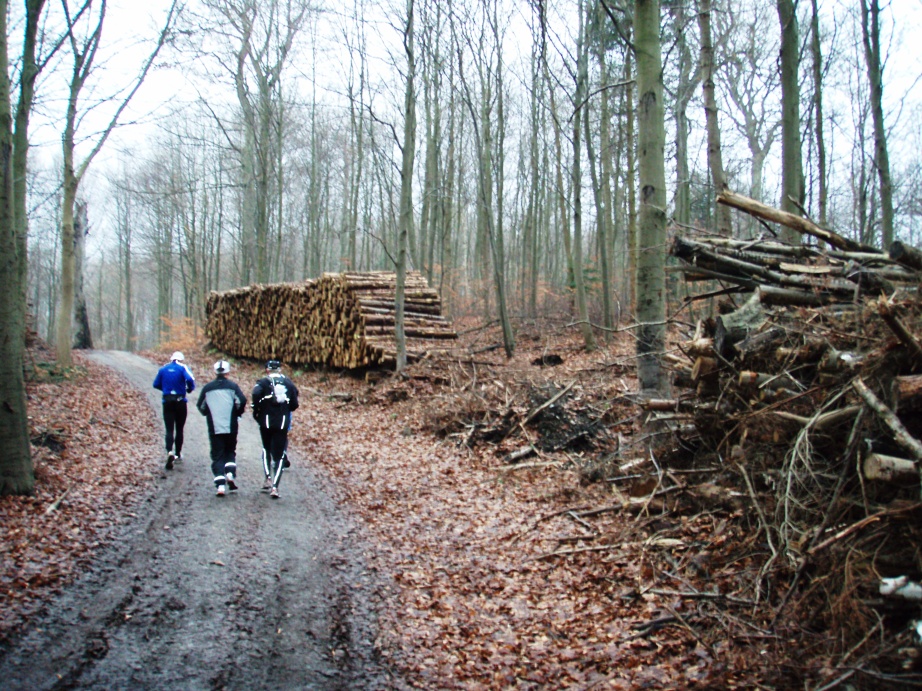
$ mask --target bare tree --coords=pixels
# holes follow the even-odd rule
[[[74,261],[75,269],[74,292],[74,315],[75,329],[73,343],[73,347],[77,349],[93,349],[93,343],[87,307],[86,294],[85,268],[86,264],[86,240],[89,233],[88,205],[85,201],[76,203],[74,218]]]
[[[708,162],[715,195],[723,191],[727,186],[723,165],[717,103],[715,92],[714,74],[715,70],[711,25],[711,0],[698,0],[698,23],[701,36],[700,65],[704,106],[706,118]],[[730,236],[732,232],[730,209],[724,205],[717,205],[717,230],[719,234]]]
[[[245,191],[243,202],[243,229],[245,236],[244,281],[269,282],[271,265],[270,232],[271,204],[281,204],[281,189],[276,199],[271,195],[281,167],[280,128],[284,128],[282,86],[283,73],[290,60],[295,40],[308,18],[311,8],[306,0],[204,0],[204,4],[217,13],[222,23],[215,27],[232,46],[233,53],[225,67],[231,74],[243,124],[243,142],[236,144],[241,159],[241,175]]]
[[[881,202],[881,246],[888,249],[894,239],[894,223],[893,190],[883,110],[883,65],[880,42],[880,6],[878,0],[860,0],[862,36],[869,83],[874,134],[874,162],[879,181]]]
[[[826,149],[824,130],[823,85],[823,60],[821,42],[818,4],[817,0],[811,0],[811,42],[814,106],[815,135],[817,150],[817,163],[819,224],[824,227],[827,222],[827,172]]]
[[[491,264],[499,319],[503,334],[503,344],[507,358],[513,355],[515,342],[506,302],[505,249],[504,243],[502,190],[503,186],[503,145],[505,132],[502,53],[500,49],[502,41],[497,4],[495,0],[491,6],[485,4],[476,46],[469,36],[465,37],[466,44],[459,48],[459,65],[465,64],[461,50],[469,49],[476,69],[480,94],[478,109],[470,85],[462,72],[458,73],[462,86],[464,103],[470,114],[477,156],[478,175],[477,179],[478,219],[481,247],[487,251],[483,264]]]
[[[799,73],[800,47],[798,23],[795,0],[776,0],[781,32],[780,74],[782,98],[782,187],[781,208],[792,213],[799,213],[803,205],[805,194],[801,149]],[[788,241],[796,243],[800,239],[796,232],[786,229],[781,232]]]
[[[415,155],[416,121],[416,98],[415,87],[416,65],[414,28],[415,12],[414,0],[406,0],[406,22],[403,35],[404,49],[407,61],[404,109],[404,124],[402,148],[401,181],[396,275],[395,318],[395,328],[397,347],[395,370],[399,373],[406,367],[407,359],[404,313],[406,268],[408,237],[413,221],[413,196],[412,179]]]
[[[724,76],[720,84],[729,106],[726,114],[745,141],[749,150],[750,176],[749,196],[762,201],[765,162],[774,143],[782,123],[776,100],[771,96],[778,91],[779,74],[775,66],[777,50],[764,37],[770,33],[771,9],[761,5],[752,5],[743,17],[730,3],[725,10],[713,16],[719,34],[729,36],[722,49],[721,65]]]
[[[94,18],[92,0],[86,0],[73,12],[68,0],[61,0],[65,15],[72,61],[64,126],[62,137],[63,173],[62,185],[63,191],[61,237],[61,292],[56,335],[56,349],[58,362],[66,367],[72,364],[71,343],[75,293],[75,233],[74,228],[75,208],[79,187],[91,163],[101,150],[118,124],[123,113],[144,81],[160,51],[168,39],[177,11],[177,0],[170,5],[165,22],[155,46],[145,61],[127,93],[121,100],[108,123],[98,135],[90,151],[78,165],[75,160],[75,151],[80,95],[94,68],[94,63],[101,41],[107,5],[107,0],[101,0]],[[86,25],[86,32],[82,37],[78,35],[82,25]]]
[[[573,161],[571,171],[571,190],[573,197],[573,247],[574,281],[577,303],[577,309],[584,343],[586,350],[593,350],[596,346],[593,330],[589,321],[584,274],[582,244],[582,217],[581,118],[586,116],[584,106],[588,91],[588,68],[587,23],[584,15],[582,0],[580,0],[577,9],[579,17],[578,21],[576,86],[574,96],[574,106],[572,139],[573,145]]]
[[[12,107],[7,17],[9,9],[8,0],[0,0],[0,322],[3,326],[3,335],[0,339],[0,449],[0,496],[15,494],[31,494],[35,483],[31,454],[23,372],[25,348],[27,267],[26,175],[30,117],[34,100],[35,84],[43,65],[37,57],[38,31],[45,0],[28,0],[24,7],[24,35],[19,65],[19,98],[14,112]]]
[[[665,137],[660,26],[659,0],[636,0],[634,21],[634,43],[637,59],[637,86],[639,98],[638,112],[640,204],[636,292],[638,375],[641,391],[664,393],[669,387],[661,362],[665,344],[666,295],[665,290],[666,195],[665,176]]]

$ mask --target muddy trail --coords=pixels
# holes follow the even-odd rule
[[[375,607],[377,585],[363,562],[359,535],[307,463],[297,463],[283,476],[278,502],[261,491],[259,431],[248,409],[241,422],[238,444],[239,492],[216,498],[212,484],[205,423],[193,406],[202,380],[190,400],[182,462],[163,474],[152,494],[139,504],[136,515],[116,541],[95,560],[92,567],[46,607],[0,653],[0,686],[9,691],[30,689],[356,689],[396,688],[401,686],[375,656]],[[157,366],[137,356],[118,352],[96,352],[93,360],[122,372],[136,388],[146,392],[159,416],[159,393],[151,388]],[[151,450],[151,463],[163,463],[160,448]]]

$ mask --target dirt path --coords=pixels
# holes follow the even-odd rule
[[[242,420],[237,449],[241,491],[220,499],[213,494],[205,423],[191,403],[182,462],[164,475],[154,493],[139,506],[138,515],[118,542],[95,561],[92,569],[54,601],[6,650],[0,651],[0,678],[4,689],[276,689],[368,689],[401,687],[374,656],[376,632],[372,605],[377,587],[362,564],[358,537],[309,467],[298,463],[283,477],[281,500],[273,501],[261,490],[258,430],[248,411]],[[150,387],[157,367],[140,357],[120,352],[94,352],[93,359],[124,373],[133,385],[150,394],[150,402],[159,412],[159,394]],[[151,463],[162,463],[160,448],[151,450]]]

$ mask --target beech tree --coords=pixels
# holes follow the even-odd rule
[[[405,367],[407,362],[406,339],[404,326],[406,265],[408,240],[413,220],[413,188],[412,181],[416,141],[416,94],[415,90],[416,64],[414,23],[415,17],[415,9],[414,0],[406,0],[406,22],[403,35],[403,41],[407,62],[404,108],[404,125],[402,145],[401,181],[399,209],[395,307],[395,328],[397,352],[396,357],[396,371],[401,372]]]
[[[38,33],[45,0],[27,0],[24,4],[24,32],[21,55],[17,58],[19,65],[19,95],[15,110],[11,103],[12,87],[10,72],[8,23],[9,0],[0,0],[0,323],[2,330],[0,337],[0,450],[0,495],[32,494],[35,481],[31,453],[23,371],[25,350],[27,269],[28,265],[27,246],[26,177],[30,119],[34,100],[36,80],[44,65],[38,58]]]
[[[62,0],[67,26],[67,35],[72,59],[62,140],[63,170],[62,191],[61,256],[61,290],[56,333],[56,349],[58,362],[64,366],[72,366],[71,345],[75,295],[75,208],[79,187],[91,163],[99,153],[118,124],[121,117],[147,76],[156,58],[169,36],[177,10],[177,0],[173,1],[168,11],[164,26],[154,48],[147,58],[126,95],[122,98],[108,123],[98,135],[88,154],[78,164],[75,159],[75,150],[81,92],[94,69],[94,62],[101,42],[108,0],[100,0],[95,16],[93,12],[94,0],[86,0],[73,11],[68,0]],[[85,33],[80,37],[81,26],[85,26]]]
[[[781,29],[780,77],[782,100],[782,178],[781,209],[800,215],[805,195],[802,160],[801,141],[799,66],[800,45],[798,23],[795,0],[775,0]],[[782,229],[783,237],[790,242],[800,242],[800,237],[796,232],[789,229]]]
[[[883,65],[880,43],[880,6],[878,0],[860,0],[862,36],[870,90],[871,108],[874,136],[874,162],[880,184],[881,214],[881,248],[889,248],[894,239],[894,223],[893,190],[883,109]]]
[[[763,179],[766,160],[774,144],[781,125],[781,119],[776,100],[771,96],[777,92],[780,77],[775,65],[777,58],[777,48],[764,40],[771,32],[771,8],[757,5],[747,8],[744,15],[731,4],[723,11],[712,15],[719,32],[728,36],[727,44],[720,48],[723,79],[719,83],[727,105],[726,114],[746,143],[749,153],[749,169],[750,175],[749,196],[763,202]],[[754,228],[757,224],[753,218],[750,225]]]
[[[244,281],[269,282],[271,270],[270,224],[274,213],[277,220],[281,215],[282,191],[276,183],[282,167],[281,132],[287,124],[284,114],[283,75],[289,64],[295,41],[313,8],[306,0],[204,0],[204,4],[220,17],[220,24],[212,29],[221,34],[220,52],[232,52],[227,61],[220,57],[222,68],[230,71],[241,118],[243,140],[233,143],[240,156],[240,179],[243,185],[242,228],[244,235]],[[230,131],[231,126],[222,122],[221,127]]]
[[[715,70],[711,25],[711,0],[698,0],[698,23],[701,37],[700,64],[704,106],[706,118],[708,165],[710,172],[714,195],[721,193],[727,186],[724,172],[717,104],[715,92],[714,74]],[[730,209],[725,205],[717,204],[717,232],[729,237],[732,232]]]
[[[637,60],[638,130],[640,205],[638,224],[638,251],[636,281],[636,303],[638,375],[641,390],[650,394],[667,392],[668,382],[660,361],[665,347],[666,289],[665,282],[666,226],[665,135],[661,49],[660,42],[660,6],[658,0],[636,0],[634,20],[634,44]]]

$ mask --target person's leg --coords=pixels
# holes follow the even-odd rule
[[[165,401],[162,405],[163,417],[165,429],[165,445],[167,454],[173,450],[174,441],[175,417],[175,408],[172,402]]]
[[[272,459],[272,486],[278,488],[284,468],[284,456],[287,446],[287,431],[283,430],[273,430],[270,442],[270,451]]]
[[[272,435],[272,431],[261,426],[259,428],[262,446],[262,456],[264,476],[268,477],[271,475],[271,459],[270,448]]]
[[[272,476],[271,465],[270,445],[271,441],[272,431],[260,426],[259,428],[262,446],[262,462],[264,478],[263,491],[269,491],[272,486],[271,474]]]
[[[224,434],[211,435],[211,467],[215,486],[221,495],[225,488],[226,480],[224,472],[226,438],[230,435]]]
[[[237,434],[233,433],[225,435],[227,438],[225,443],[224,464],[223,470],[229,490],[237,490],[236,477],[237,472],[236,457]]]
[[[187,417],[187,402],[183,401],[178,401],[175,405],[175,411],[174,415],[175,423],[175,430],[174,441],[176,457],[180,457],[184,439],[184,427]]]

